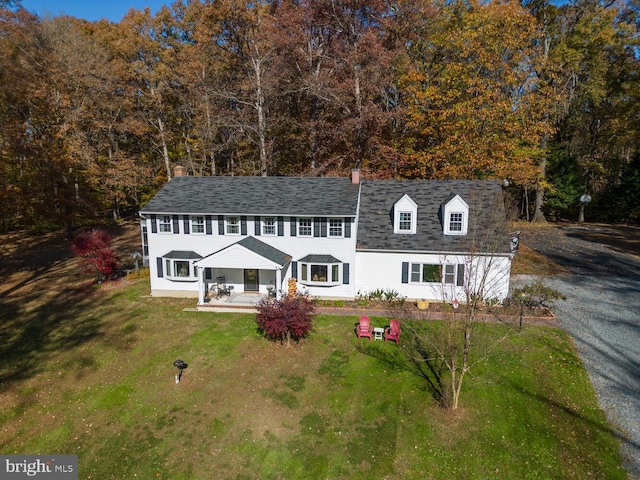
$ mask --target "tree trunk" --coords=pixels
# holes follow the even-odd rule
[[[254,59],[253,64],[256,83],[255,97],[255,105],[257,114],[258,126],[258,136],[260,160],[260,170],[261,176],[266,177],[267,175],[267,167],[266,130],[266,119],[264,109],[264,102],[265,104],[262,82],[262,68],[261,61],[257,59]]]
[[[546,152],[548,145],[548,134],[543,134],[541,141],[541,147],[545,152],[540,161],[540,169],[539,178],[536,186],[535,205],[532,222],[537,223],[546,223],[546,219],[543,213],[542,209],[544,202],[544,183],[546,179],[546,171],[547,157]]]
[[[167,145],[165,132],[164,125],[161,118],[157,116],[158,128],[159,130],[163,157],[167,174],[167,178],[170,180],[172,176],[171,174],[171,170]]]

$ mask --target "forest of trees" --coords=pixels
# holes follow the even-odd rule
[[[640,3],[592,0],[552,3],[547,0],[266,0],[180,0],[156,13],[131,9],[120,22],[88,21],[70,17],[39,18],[20,7],[20,0],[0,0],[0,232],[20,228],[74,226],[95,218],[133,214],[171,177],[175,164],[182,164],[191,175],[255,175],[346,176],[357,167],[365,178],[492,178],[504,180],[512,217],[535,221],[560,218],[576,219],[581,193],[593,196],[586,220],[634,221],[640,217],[640,50],[639,45]]]

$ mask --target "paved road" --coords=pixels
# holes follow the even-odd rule
[[[567,301],[559,301],[554,306],[558,322],[573,338],[599,399],[601,406],[617,429],[622,442],[622,452],[631,478],[640,480],[640,257],[623,251],[610,239],[619,232],[611,228],[600,226],[581,226],[574,225],[527,229],[522,232],[521,242],[554,260],[571,273],[565,275],[551,276],[544,279],[547,285],[567,295]]]

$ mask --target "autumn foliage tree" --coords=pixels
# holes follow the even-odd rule
[[[286,295],[279,299],[271,298],[262,300],[258,307],[258,312],[256,318],[258,325],[259,331],[265,335],[269,340],[284,342],[289,346],[292,339],[297,342],[308,335],[312,328],[312,319],[315,312],[315,302],[306,295]]]
[[[628,195],[612,205],[610,191],[620,191],[640,156],[638,117],[640,106],[637,1],[617,2],[529,0],[424,2],[419,0],[261,0],[177,1],[157,11],[132,9],[120,22],[88,21],[66,16],[39,18],[20,7],[20,1],[0,0],[0,232],[32,226],[73,228],[88,217],[113,215],[114,219],[138,209],[172,174],[174,164],[181,163],[191,175],[284,175],[343,176],[358,165],[365,178],[507,178],[525,217],[543,218],[546,198],[564,187],[545,173],[554,171],[552,152],[559,150],[570,160],[585,189],[606,215],[628,203]]]
[[[73,239],[72,248],[73,254],[84,258],[84,265],[87,270],[96,273],[100,281],[105,278],[112,276],[119,269],[119,263],[111,244],[112,238],[105,230],[95,229],[80,234]]]

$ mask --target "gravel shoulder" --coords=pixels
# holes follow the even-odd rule
[[[521,234],[521,242],[562,266],[569,274],[546,276],[544,280],[547,285],[565,294],[568,300],[557,302],[554,306],[557,321],[573,338],[600,402],[621,441],[621,449],[631,479],[640,479],[640,228],[597,225],[562,224],[524,228]],[[514,284],[528,283],[534,277],[523,275],[514,278]]]

